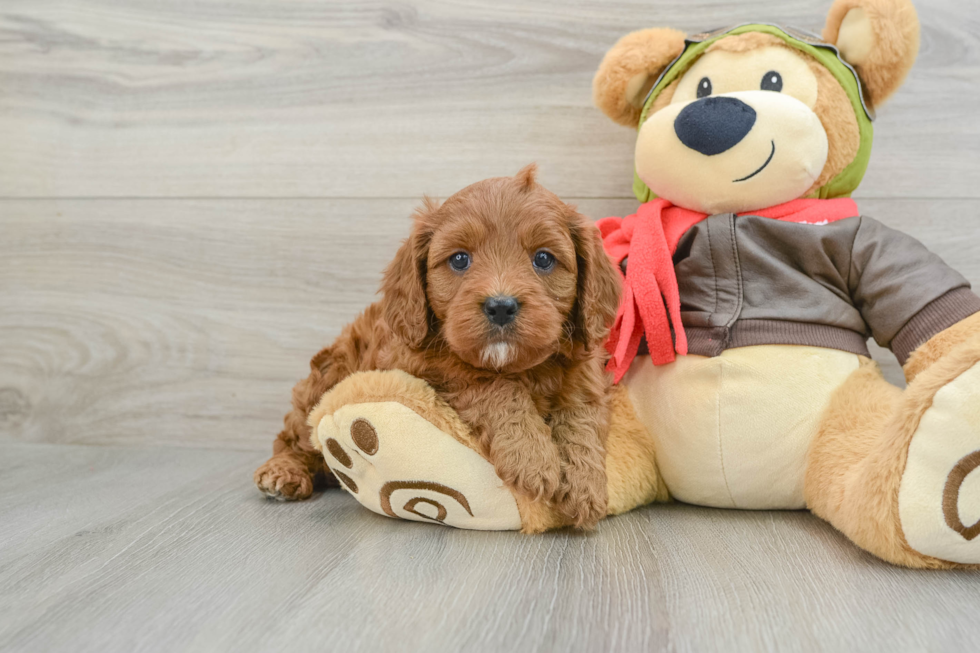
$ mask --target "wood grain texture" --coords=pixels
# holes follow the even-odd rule
[[[4,0],[0,22],[0,197],[414,197],[423,191],[442,196],[483,177],[510,174],[533,159],[541,163],[543,182],[568,197],[630,197],[633,133],[606,120],[591,104],[591,78],[603,54],[621,35],[644,26],[667,25],[693,31],[763,19],[820,31],[830,0],[702,0],[693,5],[675,0],[509,0],[490,2],[299,0],[271,3],[266,0]],[[955,0],[918,0],[923,29],[923,50],[906,86],[879,114],[875,155],[861,193],[867,197],[978,197],[980,123],[975,118],[980,92],[980,3]]]
[[[255,453],[198,452],[176,449],[83,447],[0,443],[0,600],[0,651],[26,651],[365,651],[837,651],[972,650],[980,633],[978,573],[910,571],[893,567],[859,551],[826,524],[803,512],[720,511],[676,505],[649,507],[603,522],[594,534],[555,533],[537,536],[461,531],[434,525],[395,521],[370,513],[338,489],[299,505],[265,500],[250,484],[250,471],[261,459]]]
[[[308,359],[374,298],[382,270],[409,229],[409,216],[416,202],[409,200],[81,200],[9,201],[0,202],[0,299],[0,438],[28,441],[97,444],[142,444],[267,449],[288,406],[291,385],[307,374]],[[919,238],[975,283],[980,282],[980,262],[976,257],[980,222],[962,219],[976,211],[972,201],[865,200],[864,211]],[[580,200],[580,209],[589,216],[625,215],[637,206],[630,200]],[[902,372],[886,352],[878,354],[891,381],[901,384]]]

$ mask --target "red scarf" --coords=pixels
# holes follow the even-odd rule
[[[675,206],[663,199],[656,199],[640,206],[636,214],[624,218],[608,217],[597,222],[603,238],[605,250],[618,268],[624,258],[629,257],[621,304],[606,347],[612,356],[607,369],[613,372],[617,383],[625,374],[637,353],[642,335],[645,334],[652,362],[657,365],[673,362],[676,354],[687,355],[687,340],[680,316],[680,298],[672,258],[681,237],[694,225],[709,215]],[[765,209],[744,213],[793,223],[824,224],[858,215],[856,203],[849,198],[828,199],[799,199]]]

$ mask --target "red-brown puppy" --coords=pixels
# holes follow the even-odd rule
[[[605,373],[603,343],[619,301],[620,277],[606,257],[598,231],[591,222],[534,181],[535,168],[532,164],[513,177],[488,179],[469,186],[439,205],[429,199],[416,213],[413,230],[384,274],[383,297],[346,328],[335,342],[311,360],[311,375],[293,388],[293,407],[274,445],[274,456],[255,472],[255,483],[267,495],[281,499],[307,499],[316,480],[327,481],[327,469],[321,454],[311,447],[307,416],[324,392],[355,371],[400,369],[426,380],[470,425],[501,479],[522,494],[551,501],[580,527],[590,528],[606,514],[605,440],[608,427],[609,379]]]

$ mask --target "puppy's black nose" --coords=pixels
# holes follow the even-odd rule
[[[740,100],[730,97],[721,96],[703,98],[688,105],[679,113],[674,122],[675,133],[683,144],[707,156],[719,154],[728,150],[740,142],[751,130],[756,120],[756,113],[754,109]]]
[[[483,304],[483,310],[489,320],[496,325],[501,327],[513,322],[520,309],[520,305],[516,298],[509,296],[498,295],[485,300]]]

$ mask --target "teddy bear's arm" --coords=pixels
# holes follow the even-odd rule
[[[860,311],[879,345],[890,348],[903,366],[913,351],[934,336],[980,310],[980,298],[970,290],[969,281],[911,236],[890,228],[871,218],[863,217],[854,239],[848,276],[848,284],[854,304]]]

